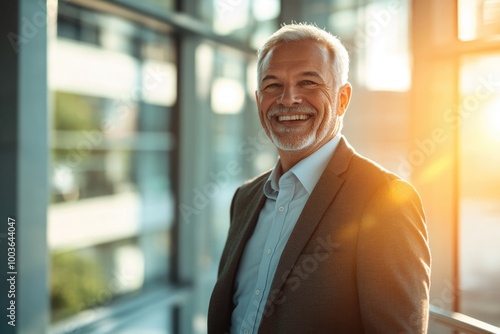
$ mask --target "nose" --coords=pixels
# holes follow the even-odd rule
[[[284,86],[283,89],[282,93],[278,96],[277,103],[287,107],[290,107],[294,105],[300,104],[302,101],[300,93],[297,91],[297,87],[291,86]]]

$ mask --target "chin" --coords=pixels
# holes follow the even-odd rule
[[[309,136],[300,140],[288,141],[284,141],[280,139],[273,135],[271,139],[272,139],[273,144],[279,149],[283,151],[290,152],[299,152],[305,150],[314,146],[316,140],[316,136]]]

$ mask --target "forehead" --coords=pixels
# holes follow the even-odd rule
[[[325,71],[333,67],[333,60],[326,46],[318,42],[306,40],[308,41],[300,41],[283,43],[273,47],[264,57],[262,60],[262,74],[268,74],[269,72],[284,71],[288,73],[298,70],[313,69],[319,71]]]

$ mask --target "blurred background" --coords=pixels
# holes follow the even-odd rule
[[[255,0],[141,0],[66,0],[22,0],[2,5],[2,43],[0,67],[2,202],[7,214],[18,218],[18,333],[151,333],[205,333],[208,303],[229,224],[229,205],[235,189],[244,181],[272,167],[278,156],[259,125],[254,99],[256,84],[256,49],[283,23],[310,22],[341,37],[351,56],[350,80],[354,90],[343,133],[358,151],[412,182],[422,197],[427,216],[433,257],[431,303],[441,309],[457,312],[500,327],[500,83],[500,0]],[[429,333],[452,333],[454,329],[431,320]]]

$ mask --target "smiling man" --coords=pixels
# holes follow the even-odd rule
[[[293,24],[284,26],[269,38],[258,54],[258,88],[256,98],[260,121],[266,133],[277,148],[279,159],[274,168],[241,186],[234,195],[230,212],[231,222],[227,241],[221,259],[218,279],[211,298],[208,319],[208,333],[427,333],[430,274],[430,257],[423,209],[418,195],[413,187],[398,177],[358,154],[341,134],[343,118],[351,97],[351,85],[347,82],[349,61],[347,51],[337,38],[321,29],[309,25]]]

